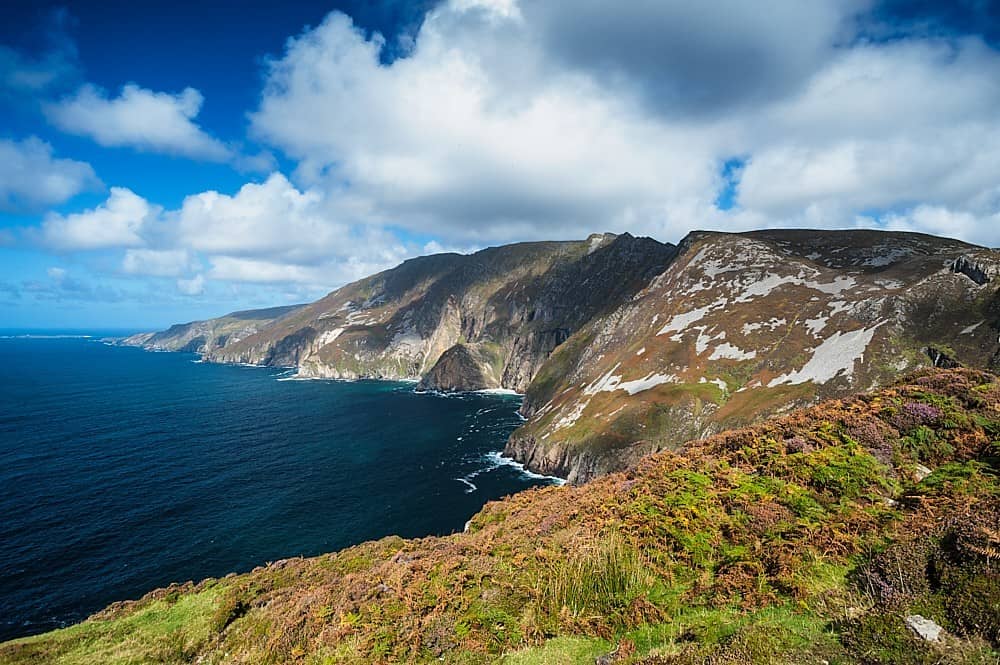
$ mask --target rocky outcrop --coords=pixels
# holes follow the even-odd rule
[[[473,391],[494,388],[502,384],[496,368],[500,360],[495,348],[487,348],[483,345],[457,344],[444,352],[428,373],[424,375],[418,385],[418,389],[451,392]]]
[[[517,431],[509,439],[505,447],[504,455],[517,460],[536,473],[562,478],[572,484],[581,484],[598,477],[631,468],[645,456],[663,449],[659,444],[644,440],[635,441],[623,446],[602,450],[598,448],[575,448],[571,446],[553,446],[539,445],[532,435]]]
[[[950,265],[953,272],[965,275],[975,283],[981,286],[987,284],[991,278],[991,269],[987,266],[980,264],[973,259],[967,256],[962,256],[957,259]]]
[[[943,628],[935,622],[920,615],[908,615],[904,621],[907,627],[919,638],[927,642],[932,642],[936,643],[941,641],[941,636],[943,632]]]

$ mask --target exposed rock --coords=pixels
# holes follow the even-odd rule
[[[444,254],[409,260],[400,266],[346,286],[298,312],[239,341],[206,354],[207,360],[272,365],[297,365],[301,375],[334,378],[386,378],[425,379],[423,387],[444,390],[503,388],[523,392],[551,352],[582,326],[632,297],[669,263],[676,248],[647,238],[602,234],[584,241],[527,243],[487,249],[470,255]]]
[[[934,367],[949,369],[960,367],[961,364],[944,351],[934,347],[928,347],[924,350],[932,362]]]
[[[496,368],[502,359],[488,348],[478,345],[457,344],[443,353],[437,362],[418,384],[418,389],[451,392],[471,391],[497,388],[501,388],[501,380]]]
[[[963,274],[978,285],[984,285],[990,281],[989,269],[966,256],[962,256],[955,260],[951,265],[951,271],[958,273]]]
[[[920,615],[910,615],[905,618],[905,623],[910,630],[920,638],[927,642],[939,642],[943,628],[932,620],[925,618]]]

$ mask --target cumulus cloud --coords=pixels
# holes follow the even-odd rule
[[[639,1],[626,5],[580,0],[571,12],[554,0],[445,0],[397,44],[358,29],[347,16],[333,11],[320,25],[290,40],[283,55],[267,64],[260,104],[250,115],[252,136],[290,159],[296,169],[287,176],[277,173],[232,192],[207,191],[189,196],[174,210],[162,210],[127,190],[113,190],[106,204],[81,214],[46,218],[42,234],[52,248],[122,247],[121,273],[169,278],[179,293],[194,296],[211,291],[214,282],[279,285],[288,290],[332,287],[397,263],[413,254],[518,240],[582,237],[593,231],[627,231],[675,241],[695,227],[737,231],[766,227],[865,227],[919,230],[996,246],[1000,225],[1000,54],[975,37],[896,31],[890,40],[869,39],[877,31],[865,25],[870,0],[776,0],[765,11],[738,0],[701,3]],[[117,98],[87,86],[48,111],[54,123],[104,143],[264,165],[274,164],[266,150],[257,158],[239,157],[195,124],[203,100],[195,90],[172,95],[126,86]]]
[[[0,139],[0,210],[7,211],[29,210],[59,204],[86,190],[99,188],[101,184],[91,166],[84,162],[54,157],[52,146],[34,136],[20,141]]]
[[[211,268],[208,275],[213,279],[229,281],[274,283],[279,282],[299,282],[314,283],[318,281],[316,271],[304,266],[261,259],[254,259],[217,255],[210,258]]]
[[[151,91],[133,84],[125,85],[118,97],[109,97],[106,92],[88,84],[81,87],[75,95],[45,106],[45,113],[51,122],[66,132],[90,137],[102,146],[115,147],[127,146],[139,149],[211,160],[222,161],[232,157],[229,149],[194,123],[204,101],[200,91],[189,87],[177,94]]]
[[[256,132],[300,160],[299,176],[307,182],[322,182],[333,191],[343,182],[350,183],[349,196],[363,199],[368,221],[392,221],[427,231],[493,240],[527,236],[572,235],[577,224],[615,224],[657,213],[649,208],[685,191],[709,191],[718,176],[710,160],[692,159],[692,150],[699,150],[699,131],[654,122],[579,77],[564,74],[535,81],[522,79],[518,101],[509,102],[493,77],[478,64],[478,54],[456,49],[452,36],[471,43],[470,30],[500,45],[502,34],[520,25],[516,18],[473,10],[461,30],[451,24],[453,10],[427,17],[412,55],[385,67],[379,60],[380,39],[366,40],[343,15],[333,14],[318,28],[292,43],[284,60],[273,64],[260,110],[252,117]]]
[[[633,231],[675,240],[694,227],[737,229],[753,226],[852,226],[863,211],[906,211],[921,203],[987,219],[999,209],[992,179],[1000,158],[1000,56],[979,40],[902,35],[888,42],[867,42],[857,30],[870,2],[776,2],[765,12],[737,1],[716,3],[638,2],[625,6],[581,0],[571,13],[554,0],[450,0],[428,14],[406,57],[385,63],[386,40],[360,32],[344,14],[332,13],[321,25],[290,41],[285,55],[270,63],[260,107],[251,116],[253,133],[298,161],[297,179],[342,205],[338,218],[370,224],[392,224],[436,235],[444,243],[463,244],[531,238],[580,236],[595,230]],[[734,210],[720,211],[715,202],[724,186],[723,165],[734,156],[746,161],[735,182]],[[986,241],[977,224],[968,239]]]
[[[175,277],[185,274],[198,264],[187,249],[170,249],[166,250],[146,249],[127,249],[124,255],[122,266],[123,271],[128,274],[142,275],[162,277]]]
[[[975,40],[956,43],[931,42],[867,45],[846,51],[813,79],[805,91],[762,114],[753,131],[756,141],[747,143],[753,154],[741,177],[740,201],[744,206],[781,216],[814,204],[834,203],[850,208],[890,207],[900,202],[927,200],[950,206],[964,206],[996,183],[994,174],[1000,166],[1000,122],[992,109],[1000,105],[1000,57]]]
[[[286,177],[276,172],[261,183],[248,183],[232,195],[209,191],[187,197],[178,209],[164,210],[126,188],[113,188],[105,203],[77,214],[47,216],[35,238],[43,246],[60,251],[83,251],[122,248],[121,274],[176,279],[178,290],[185,295],[199,295],[205,291],[208,280],[265,284],[291,283],[327,289],[391,266],[419,251],[419,247],[402,244],[393,234],[377,228],[351,227],[333,219],[322,192],[297,189]],[[202,273],[203,263],[210,267]]]
[[[313,261],[329,255],[337,241],[346,237],[346,228],[330,220],[319,208],[320,194],[310,191],[300,192],[281,173],[274,173],[263,184],[248,183],[232,196],[213,191],[203,192],[186,198],[176,216],[177,231],[183,245],[204,252],[243,256],[279,256],[298,261]]]
[[[210,191],[187,197],[179,209],[166,214],[177,245],[206,254],[211,265],[208,275],[211,279],[254,282],[296,282],[312,284],[336,284],[388,267],[412,254],[412,250],[407,248],[391,234],[380,229],[353,226],[340,220],[337,215],[343,208],[328,201],[319,190],[299,190],[281,173],[273,173],[262,183],[249,183],[232,195]]]
[[[106,201],[97,207],[78,213],[66,215],[51,212],[43,222],[41,230],[41,242],[48,247],[61,251],[88,250],[121,247],[136,247],[144,244],[143,233],[156,219],[159,209],[129,189],[113,187]]]
[[[920,205],[910,210],[887,215],[880,220],[875,220],[861,216],[857,220],[859,226],[870,227],[877,224],[891,230],[917,231],[939,236],[957,238],[976,238],[978,243],[995,248],[1000,248],[1000,212],[983,217],[964,211],[955,211],[941,206]]]

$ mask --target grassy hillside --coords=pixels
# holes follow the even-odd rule
[[[535,489],[489,505],[471,520],[466,534],[415,540],[388,538],[317,558],[280,561],[247,574],[159,590],[136,602],[117,604],[78,626],[0,645],[0,663],[330,663],[417,662],[590,663],[609,653],[615,663],[776,662],[997,663],[1000,642],[1000,378],[973,370],[936,370],[913,374],[898,385],[870,394],[832,402],[646,458],[635,471],[606,476],[583,486]],[[946,628],[941,643],[923,643],[903,623],[911,613],[929,618]]]

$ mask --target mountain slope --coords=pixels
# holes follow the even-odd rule
[[[99,663],[344,663],[419,662],[591,663],[616,648],[619,663],[996,663],[1000,639],[1000,383],[995,375],[966,369],[922,371],[885,390],[824,404],[647,457],[633,472],[610,475],[587,484],[529,491],[486,506],[460,535],[412,540],[388,538],[317,558],[279,561],[246,574],[159,590],[136,602],[119,603],[74,627],[0,645],[0,662],[6,665]],[[909,631],[904,618],[919,614],[944,628],[939,642],[924,642]]]
[[[522,411],[529,421],[511,437],[506,452],[536,471],[560,475],[578,483],[609,471],[625,468],[644,454],[815,401],[887,384],[904,371],[934,364],[997,367],[999,356],[1000,302],[993,279],[1000,271],[1000,253],[955,241],[916,234],[861,231],[784,231],[733,234],[695,232],[682,242],[676,259],[642,291],[607,316],[589,323],[555,351],[529,386]]]
[[[268,324],[305,306],[304,304],[263,309],[238,311],[213,319],[174,325],[165,331],[152,333],[142,333],[125,338],[120,343],[129,346],[138,346],[153,350],[193,352],[207,354],[228,344],[233,344],[248,336],[253,335]]]
[[[445,254],[409,260],[400,266],[349,285],[239,341],[209,351],[205,357],[212,361],[297,366],[301,375],[309,377],[423,379],[423,388],[465,390],[503,388],[524,391],[545,358],[566,338],[596,316],[612,310],[644,286],[666,266],[675,249],[650,239],[606,234],[575,242],[526,243],[487,249],[471,255]]]

